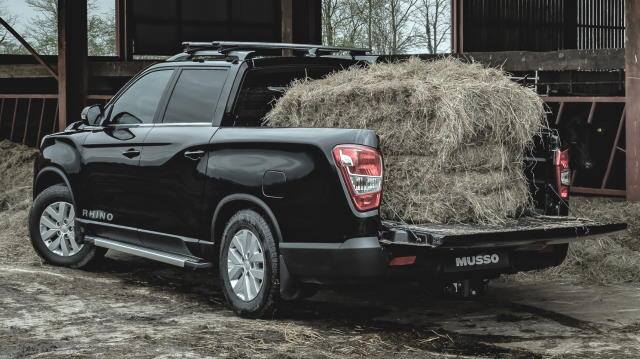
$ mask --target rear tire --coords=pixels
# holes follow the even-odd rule
[[[74,229],[75,209],[70,191],[65,185],[54,185],[41,192],[33,202],[29,215],[29,229],[31,243],[37,254],[46,262],[54,265],[75,268],[85,267],[102,258],[107,250],[83,242]]]
[[[231,217],[226,226],[223,234],[219,254],[219,270],[222,289],[229,305],[237,315],[250,318],[260,318],[272,316],[275,312],[280,299],[279,266],[277,247],[272,228],[261,215],[251,209],[245,209],[239,211]]]

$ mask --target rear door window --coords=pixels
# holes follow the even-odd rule
[[[184,69],[180,74],[168,103],[162,123],[212,123],[214,115],[222,90],[227,78],[227,70],[223,69],[212,69]]]

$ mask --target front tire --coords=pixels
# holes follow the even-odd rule
[[[220,248],[219,267],[221,286],[228,303],[237,315],[252,318],[259,318],[271,316],[275,312],[279,299],[279,266],[277,248],[272,228],[262,216],[253,210],[246,209],[239,211],[231,217],[226,226],[224,231]]]
[[[63,185],[54,185],[41,192],[34,201],[29,214],[29,228],[31,243],[36,252],[45,262],[55,265],[76,268],[82,268],[104,256],[106,250],[82,242],[75,230],[75,208],[69,189]]]

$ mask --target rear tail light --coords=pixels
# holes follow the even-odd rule
[[[368,211],[379,207],[381,199],[383,175],[383,171],[382,158],[379,152],[374,148],[358,145],[338,145],[333,150],[333,154],[336,164],[347,187],[352,200],[355,206],[358,211]]]
[[[562,199],[569,199],[569,194],[571,179],[571,171],[569,167],[569,150],[562,151],[557,149],[555,153],[554,163],[556,170],[556,174],[558,193]]]

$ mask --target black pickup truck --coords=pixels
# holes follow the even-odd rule
[[[383,170],[376,133],[365,129],[267,128],[262,119],[284,88],[293,80],[304,77],[316,78],[347,67],[377,60],[362,50],[306,45],[220,42],[216,43],[187,43],[185,52],[144,70],[121,89],[105,106],[90,106],[83,111],[82,120],[43,139],[35,166],[33,202],[29,220],[30,239],[37,253],[48,263],[79,268],[90,264],[111,249],[189,269],[218,268],[221,286],[231,307],[239,314],[256,318],[274,310],[280,302],[310,295],[318,285],[369,281],[395,275],[422,280],[439,279],[468,294],[476,292],[477,284],[503,274],[558,265],[565,259],[568,242],[625,229],[625,224],[604,224],[568,217],[568,159],[553,132],[539,138],[537,149],[528,155],[523,170],[527,173],[538,211],[507,226],[453,225],[412,225],[383,220],[379,215]]]

